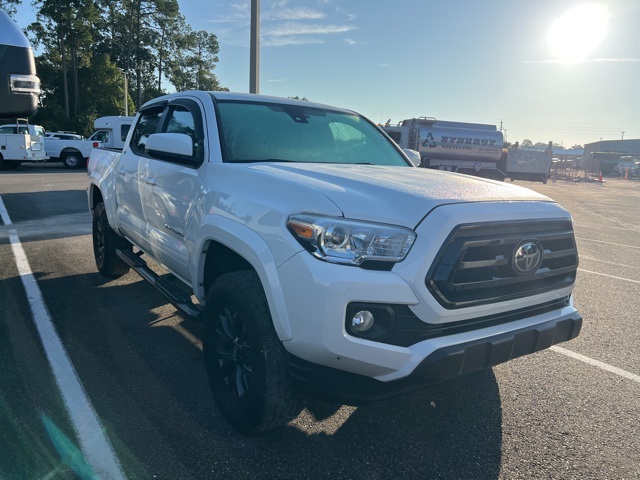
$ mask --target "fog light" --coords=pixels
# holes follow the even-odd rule
[[[355,330],[360,332],[364,332],[368,330],[373,326],[374,322],[374,317],[372,313],[368,311],[364,310],[365,311],[360,311],[355,314],[352,320],[352,325]]]

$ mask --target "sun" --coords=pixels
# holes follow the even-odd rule
[[[608,12],[605,6],[598,4],[581,4],[567,11],[553,23],[547,37],[549,48],[556,59],[564,63],[576,63],[585,60],[602,42],[607,32]]]

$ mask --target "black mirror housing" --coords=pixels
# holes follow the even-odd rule
[[[37,112],[38,104],[38,96],[40,92],[40,82],[37,76],[33,51],[26,37],[16,24],[4,11],[0,10],[0,118],[30,117]]]

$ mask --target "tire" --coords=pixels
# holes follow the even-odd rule
[[[61,158],[63,165],[67,168],[72,169],[76,169],[81,167],[85,161],[79,152],[68,152],[63,154]]]
[[[248,433],[256,433],[282,426],[298,416],[304,405],[304,398],[295,391],[289,372],[287,354],[274,329],[268,306],[257,273],[250,271],[241,271],[226,274],[218,278],[210,288],[206,304],[203,342],[205,364],[213,397],[219,409],[231,424],[239,430]]]
[[[116,249],[131,250],[132,246],[128,241],[117,235],[113,229],[109,225],[104,204],[101,202],[96,205],[94,211],[92,229],[94,254],[96,265],[100,273],[107,277],[117,278],[127,273],[130,268],[124,261],[117,256]]]
[[[19,161],[5,161],[0,153],[0,170],[14,170],[18,168],[21,164],[23,162]]]

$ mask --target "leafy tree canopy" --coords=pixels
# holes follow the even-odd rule
[[[125,111],[125,73],[128,80],[127,101],[129,114],[146,101],[164,93],[172,87],[179,91],[190,89],[224,90],[214,72],[218,59],[219,46],[216,35],[209,32],[192,30],[180,12],[177,0],[66,0],[35,0],[31,3],[36,8],[37,20],[27,28],[31,42],[42,52],[35,60],[43,91],[38,112],[32,120],[50,130],[73,130],[86,135],[91,132],[94,118],[109,115],[123,115]],[[0,0],[0,7],[14,12],[21,0]]]
[[[21,4],[21,0],[0,0],[0,10],[4,10],[10,17],[13,17],[17,12],[17,6]]]

